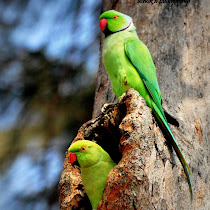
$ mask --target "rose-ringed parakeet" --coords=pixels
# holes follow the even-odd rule
[[[181,151],[170,129],[161,104],[161,94],[157,80],[155,67],[152,58],[148,49],[144,43],[140,41],[137,35],[136,30],[131,17],[111,9],[101,14],[100,19],[100,27],[105,35],[105,39],[103,49],[103,61],[111,82],[113,90],[117,97],[119,97],[130,88],[135,88],[145,100],[147,104],[152,110],[155,117],[160,124],[167,135],[167,139],[172,145],[184,169],[188,182],[192,199],[193,194],[189,168]]]
[[[111,170],[116,164],[111,158],[107,152],[103,150],[104,149],[97,144],[91,141],[85,140],[79,140],[74,143],[70,146],[68,150],[69,154],[69,160],[72,166],[77,160],[81,171],[81,175],[85,190],[91,203],[93,209],[96,209],[98,205],[102,198],[103,192],[105,185],[106,180],[108,175]]]

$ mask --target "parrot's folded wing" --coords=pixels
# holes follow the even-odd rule
[[[140,41],[137,37],[130,37],[125,40],[125,51],[127,56],[135,68],[142,79],[144,83],[156,105],[164,117],[165,118],[164,112],[161,105],[161,93],[158,84],[157,80],[155,67],[152,58],[148,49],[144,43]]]

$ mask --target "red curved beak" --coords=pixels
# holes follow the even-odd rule
[[[106,29],[107,23],[107,19],[103,18],[100,20],[100,25],[101,31],[104,31],[105,27]]]
[[[69,162],[72,166],[74,163],[77,159],[77,157],[75,153],[70,153],[69,156]]]

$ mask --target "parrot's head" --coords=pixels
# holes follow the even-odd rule
[[[97,144],[91,141],[85,140],[78,140],[69,147],[68,152],[70,153],[69,156],[69,161],[73,166],[77,161],[79,165],[81,167],[89,167],[95,164],[100,160],[102,153],[103,149]]]
[[[124,14],[116,11],[114,10],[110,10],[101,14],[99,20],[100,18],[100,26],[101,30],[105,35],[105,36],[128,29],[133,23],[132,19],[131,17]]]

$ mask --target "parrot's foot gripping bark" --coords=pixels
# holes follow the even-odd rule
[[[104,113],[109,109],[116,105],[117,104],[119,103],[105,103],[101,109],[101,112]]]

